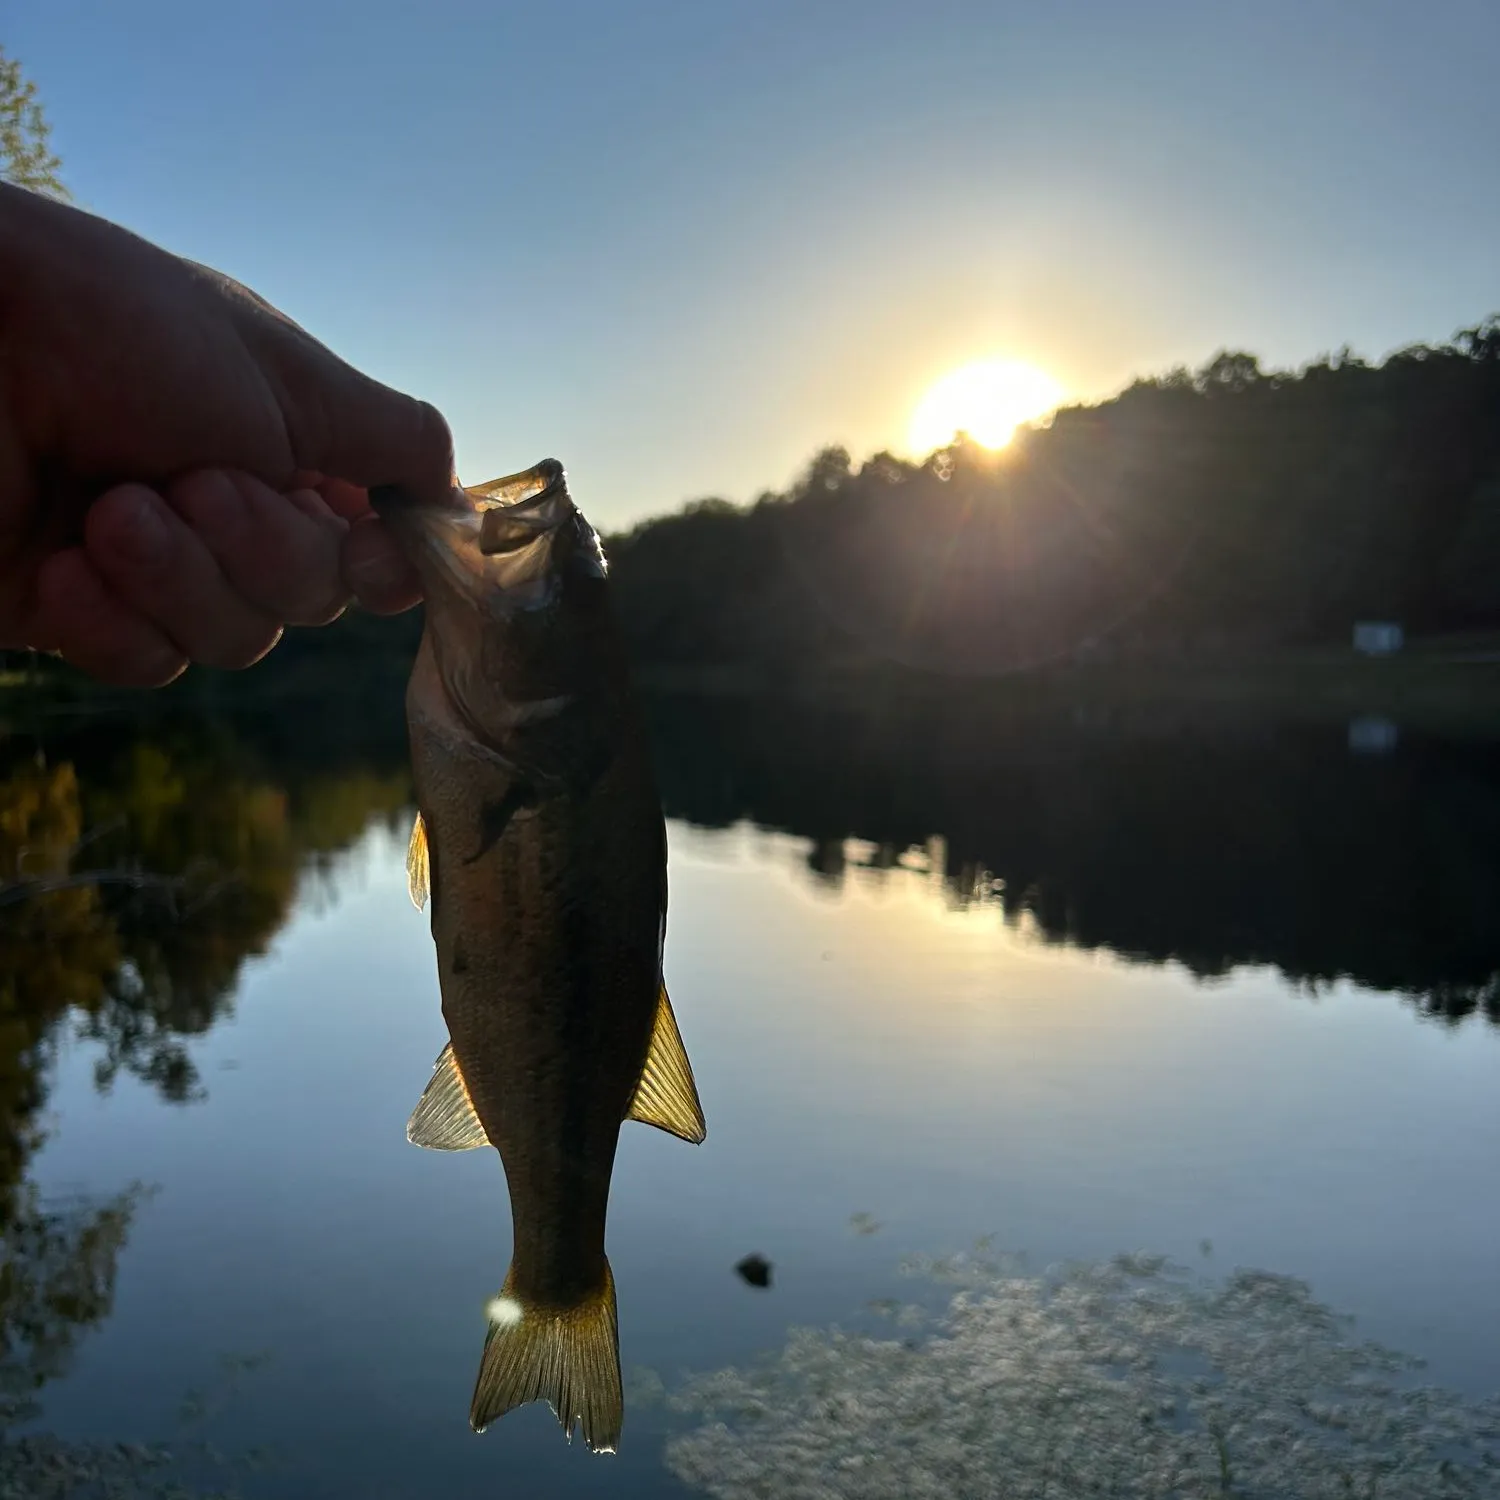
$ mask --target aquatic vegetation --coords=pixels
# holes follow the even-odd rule
[[[719,1500],[898,1500],[958,1500],[962,1497],[1262,1497],[1267,1500],[1500,1496],[1500,1397],[1482,1403],[1417,1381],[1420,1361],[1355,1336],[1353,1323],[1318,1302],[1304,1282],[1260,1271],[1238,1271],[1219,1281],[1200,1279],[1159,1257],[1137,1255],[1031,1275],[1021,1263],[978,1256],[909,1262],[909,1272],[955,1289],[945,1311],[914,1305],[887,1310],[906,1336],[880,1337],[833,1328],[792,1330],[781,1353],[755,1369],[730,1368],[692,1378],[669,1401],[705,1422],[668,1442],[665,1459],[674,1474]]]
[[[205,1436],[208,1423],[222,1416],[239,1392],[242,1380],[265,1365],[268,1354],[221,1354],[214,1377],[201,1388],[187,1392],[180,1406],[173,1441],[141,1442],[80,1441],[33,1428],[19,1433],[12,1430],[34,1420],[40,1414],[36,1404],[0,1396],[0,1500],[237,1500],[239,1482],[274,1466],[274,1454],[262,1447],[227,1454]]]
[[[0,1434],[0,1500],[238,1500],[237,1480],[263,1471],[269,1464],[260,1451],[230,1457],[201,1440],[182,1443],[86,1442],[70,1441],[39,1431],[14,1438]]]
[[[223,1492],[223,1479],[263,1463],[257,1452],[227,1457],[206,1440],[203,1429],[237,1393],[239,1378],[259,1367],[262,1356],[223,1355],[216,1382],[184,1398],[172,1444],[88,1441],[65,1438],[38,1428],[44,1419],[43,1388],[68,1373],[83,1335],[107,1321],[114,1303],[117,1263],[138,1210],[156,1191],[139,1183],[102,1202],[85,1198],[45,1201],[29,1182],[11,1193],[0,1219],[0,1500],[113,1500],[113,1496],[157,1500],[192,1500]]]
[[[86,1500],[138,1497],[142,1500],[189,1500],[190,1492],[161,1477],[173,1461],[169,1449],[135,1444],[71,1444],[46,1433],[0,1442],[0,1500]]]

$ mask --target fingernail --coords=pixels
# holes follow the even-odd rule
[[[118,502],[123,510],[117,542],[120,549],[131,561],[142,564],[155,563],[165,557],[170,546],[170,534],[158,499],[146,489],[130,491],[127,499]]]
[[[186,670],[188,662],[178,653],[154,654],[129,664],[129,669],[138,685],[144,687],[158,687],[167,685],[181,675]]]

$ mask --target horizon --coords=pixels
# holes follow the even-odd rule
[[[894,4],[805,10],[783,3],[691,13],[649,4],[623,17],[589,0],[506,16],[454,5],[415,21],[396,5],[225,6],[207,17],[181,0],[123,12],[93,5],[14,16],[5,44],[37,86],[67,183],[80,205],[239,277],[373,376],[432,401],[449,417],[467,483],[560,455],[601,526],[614,531],[708,495],[744,500],[785,486],[822,447],[902,454],[916,406],[941,378],[978,361],[1021,361],[1057,380],[1067,405],[1098,404],[1140,379],[1241,349],[1282,370],[1349,347],[1374,364],[1412,343],[1440,343],[1496,308],[1500,203],[1473,191],[1500,150],[1500,108],[1484,75],[1500,44],[1500,11],[1480,3],[1308,11],[1285,0],[1241,16],[1160,0],[1125,15],[1096,0],[1020,17],[961,0],[910,13]]]
[[[672,518],[701,505],[727,505],[739,511],[749,510],[767,495],[780,498],[790,494],[820,454],[841,449],[848,454],[853,476],[880,459],[891,458],[921,469],[943,451],[970,445],[998,461],[1024,431],[1048,431],[1057,417],[1067,411],[1097,410],[1116,402],[1137,386],[1161,381],[1180,373],[1198,379],[1219,357],[1249,355],[1256,359],[1261,379],[1301,380],[1310,369],[1337,359],[1372,370],[1382,369],[1390,360],[1412,349],[1440,351],[1454,348],[1453,340],[1459,335],[1500,322],[1499,308],[1438,338],[1419,339],[1391,348],[1374,357],[1347,344],[1320,351],[1291,365],[1266,365],[1254,351],[1219,348],[1196,363],[1134,373],[1118,388],[1088,399],[1067,399],[1035,419],[1021,423],[1002,444],[985,443],[959,427],[950,441],[919,452],[897,444],[859,454],[836,442],[824,443],[806,455],[787,481],[779,487],[764,485],[751,494],[738,496],[711,494],[687,496],[670,508],[648,512],[615,529],[615,534]]]

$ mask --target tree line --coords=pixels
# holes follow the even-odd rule
[[[1295,371],[1264,369],[1252,353],[1222,351],[1200,368],[1140,379],[1109,401],[1066,408],[995,454],[963,438],[917,462],[882,451],[856,467],[845,448],[824,448],[790,488],[743,506],[708,498],[608,539],[617,608],[637,659],[648,664],[788,671],[885,663],[960,674],[993,673],[1079,660],[1218,658],[1346,642],[1359,619],[1396,620],[1415,633],[1500,628],[1500,313],[1435,344],[1413,344],[1371,364],[1346,348]],[[34,85],[0,48],[0,178],[66,196]],[[294,633],[273,657],[284,672],[307,682],[345,662],[410,650],[416,621],[376,625],[355,615],[318,640]]]
[[[1110,401],[1064,409],[996,454],[963,439],[917,463],[882,452],[857,467],[843,448],[825,448],[786,492],[764,494],[747,507],[706,499],[608,540],[618,609],[639,660],[655,663],[758,665],[775,669],[891,662],[946,672],[993,672],[1084,659],[1233,655],[1347,641],[1357,620],[1397,620],[1413,633],[1500,626],[1500,315],[1437,345],[1412,345],[1373,365],[1345,350],[1293,372],[1264,369],[1251,353],[1221,352],[1200,369],[1140,379]]]

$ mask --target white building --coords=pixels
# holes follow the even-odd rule
[[[1362,621],[1355,624],[1353,630],[1353,645],[1355,650],[1367,655],[1385,655],[1400,651],[1404,644],[1404,631],[1400,623],[1385,621]]]

